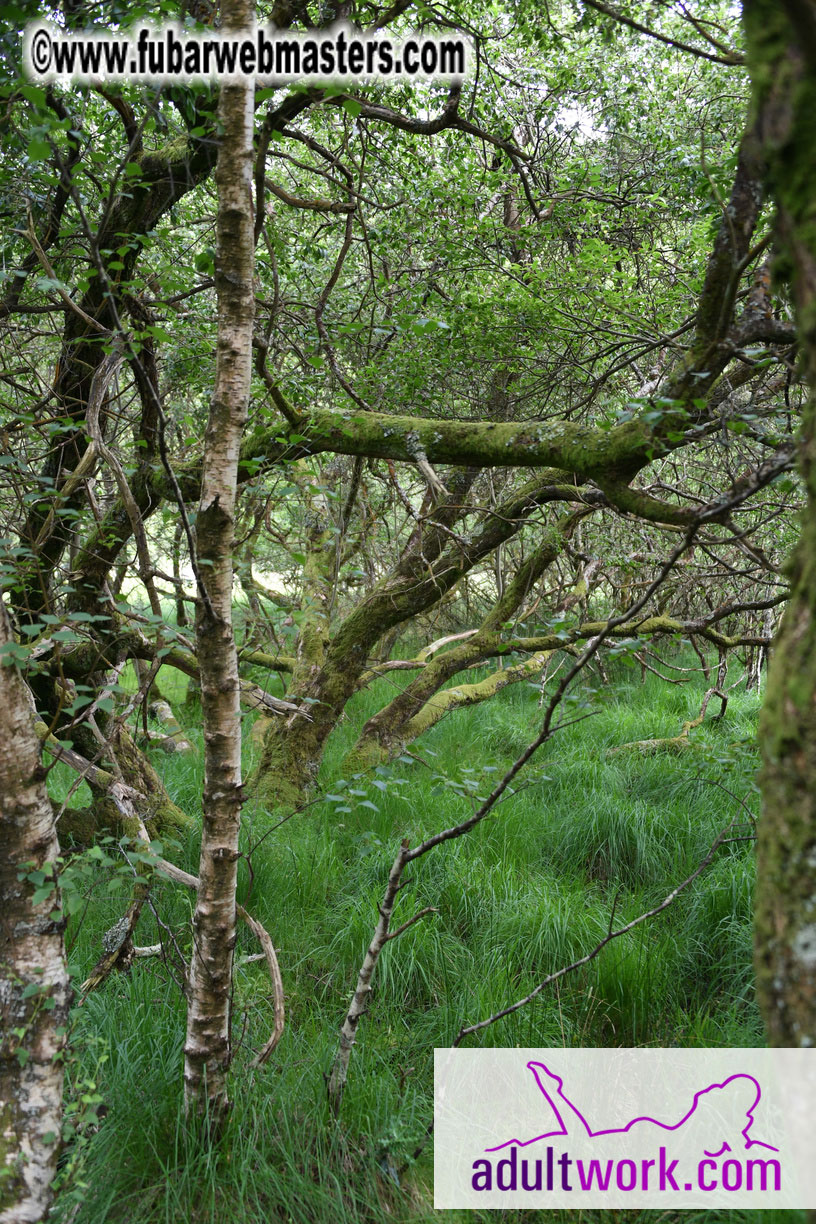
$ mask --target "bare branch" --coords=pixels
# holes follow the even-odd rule
[[[457,1048],[465,1038],[488,1027],[503,1018],[521,1009],[534,999],[548,986],[592,961],[612,941],[628,933],[647,920],[656,916],[669,907],[685,889],[695,881],[713,861],[719,846],[729,842],[743,840],[753,840],[753,835],[730,837],[730,833],[739,826],[735,819],[716,838],[706,855],[691,874],[673,889],[658,905],[643,913],[628,923],[614,930],[609,929],[607,934],[589,953],[546,977],[526,996],[483,1020],[471,1025],[462,1027],[453,1043],[453,1047]]]

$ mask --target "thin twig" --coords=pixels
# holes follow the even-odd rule
[[[535,998],[549,985],[592,961],[608,943],[626,934],[647,920],[656,916],[668,908],[687,887],[695,881],[712,862],[720,846],[732,841],[753,840],[753,838],[727,836],[738,824],[736,818],[717,836],[706,855],[693,872],[677,886],[657,905],[616,930],[609,930],[606,936],[587,954],[549,975],[524,997],[481,1021],[469,1026],[462,1026],[453,1043],[453,1048],[457,1048],[466,1037],[484,1029],[525,1006]]]

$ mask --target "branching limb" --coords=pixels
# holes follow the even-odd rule
[[[274,1018],[272,1034],[254,1060],[256,1066],[266,1060],[280,1040],[285,1026],[285,1005],[282,979],[275,949],[270,936],[262,924],[238,904],[235,910],[261,944],[272,984]],[[133,913],[135,901],[125,915],[109,932],[113,940],[126,927],[125,938],[108,954],[102,958],[82,988],[84,994],[98,987],[120,959],[124,948],[128,954],[143,956],[155,954],[154,948],[142,948],[137,951],[128,946],[139,912]],[[115,789],[114,799],[126,806],[129,817],[135,824],[140,841],[147,847],[150,839],[135,802],[143,797],[119,784]],[[160,857],[152,856],[152,868],[178,883],[197,891],[199,886],[198,878]]]
[[[745,61],[743,56],[737,52],[729,50],[718,51],[709,51],[666,35],[637,21],[601,0],[584,0],[590,7],[618,22],[674,48],[714,62],[731,66],[743,65]],[[722,44],[706,35],[697,21],[692,20],[695,29],[704,36],[709,44],[722,48]]]

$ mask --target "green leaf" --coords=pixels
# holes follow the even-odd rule
[[[43,136],[35,136],[29,141],[27,153],[30,161],[42,161],[50,158],[52,151],[49,143]]]

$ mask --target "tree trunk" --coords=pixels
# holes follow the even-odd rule
[[[199,883],[194,920],[194,946],[190,969],[184,1074],[186,1107],[206,1110],[215,1124],[228,1108],[226,1075],[230,1054],[229,1020],[233,953],[235,938],[238,843],[242,797],[241,760],[240,686],[232,617],[234,523],[240,437],[247,414],[251,373],[254,243],[251,185],[254,89],[252,81],[223,84],[218,108],[222,134],[216,170],[218,197],[216,284],[218,299],[218,334],[215,383],[206,435],[200,507],[197,519],[197,554],[202,583],[196,617],[197,654],[199,659],[205,750],[205,775]],[[240,30],[253,22],[253,6],[246,0],[225,0],[222,10],[225,29]]]
[[[271,808],[277,803],[293,807],[305,799],[317,773],[325,744],[367,667],[371,650],[384,635],[435,605],[472,567],[517,533],[537,507],[548,502],[578,500],[579,494],[573,485],[558,482],[563,474],[545,470],[510,495],[487,526],[468,542],[458,539],[450,544],[450,532],[439,529],[435,524],[446,521],[446,506],[435,512],[433,523],[416,531],[397,564],[343,620],[329,641],[321,646],[321,663],[298,690],[293,685],[293,695],[311,702],[309,723],[299,716],[270,728],[252,784],[260,802]],[[542,556],[557,555],[568,528],[562,524],[546,529],[538,548]],[[581,490],[581,501],[596,504],[592,492]],[[509,587],[501,603],[509,599]],[[583,506],[576,514],[588,513]]]
[[[159,775],[144,752],[137,746],[127,728],[121,725],[111,728],[111,721],[105,717],[100,719],[114,763],[123,782],[145,798],[141,815],[151,835],[160,838],[175,837],[188,833],[194,822],[170,797]],[[126,827],[120,810],[111,798],[107,785],[99,787],[89,778],[93,799],[89,808],[64,813],[60,820],[60,831],[64,843],[68,834],[85,846],[103,833],[132,835],[134,830]],[[80,724],[71,735],[75,747],[89,759],[98,760],[98,744],[86,724]]]
[[[347,758],[348,766],[364,769],[388,760],[409,743],[436,724],[448,711],[463,705],[476,704],[493,696],[508,684],[524,678],[537,669],[523,664],[504,675],[497,674],[475,685],[461,685],[444,693],[439,692],[443,684],[469,666],[500,653],[502,626],[513,618],[547,569],[559,555],[566,540],[589,510],[582,508],[561,520],[520,567],[472,637],[434,658],[405,689],[367,722],[357,743]]]
[[[774,0],[745,0],[744,19],[755,98],[761,118],[759,134],[768,165],[767,180],[776,202],[777,274],[791,281],[800,330],[804,372],[812,390],[802,418],[800,461],[809,499],[790,570],[792,592],[772,659],[761,725],[763,813],[759,827],[755,939],[758,996],[771,1045],[805,1047],[816,1045],[816,464],[816,226],[813,208],[816,191],[814,120],[816,113],[816,54],[810,34],[816,23],[815,0],[778,3]]]
[[[45,892],[29,875],[41,871],[43,884],[54,879],[52,865],[59,851],[52,806],[46,790],[40,750],[22,679],[13,664],[3,657],[0,661],[0,706],[3,712],[3,733],[0,739],[0,1019],[0,1220],[4,1224],[26,1224],[44,1219],[51,1201],[51,1184],[56,1166],[61,1126],[63,1071],[61,1057],[70,996],[63,946],[63,924],[56,891],[49,891],[35,902],[36,891]],[[0,652],[13,644],[10,624],[4,605],[0,601]]]

